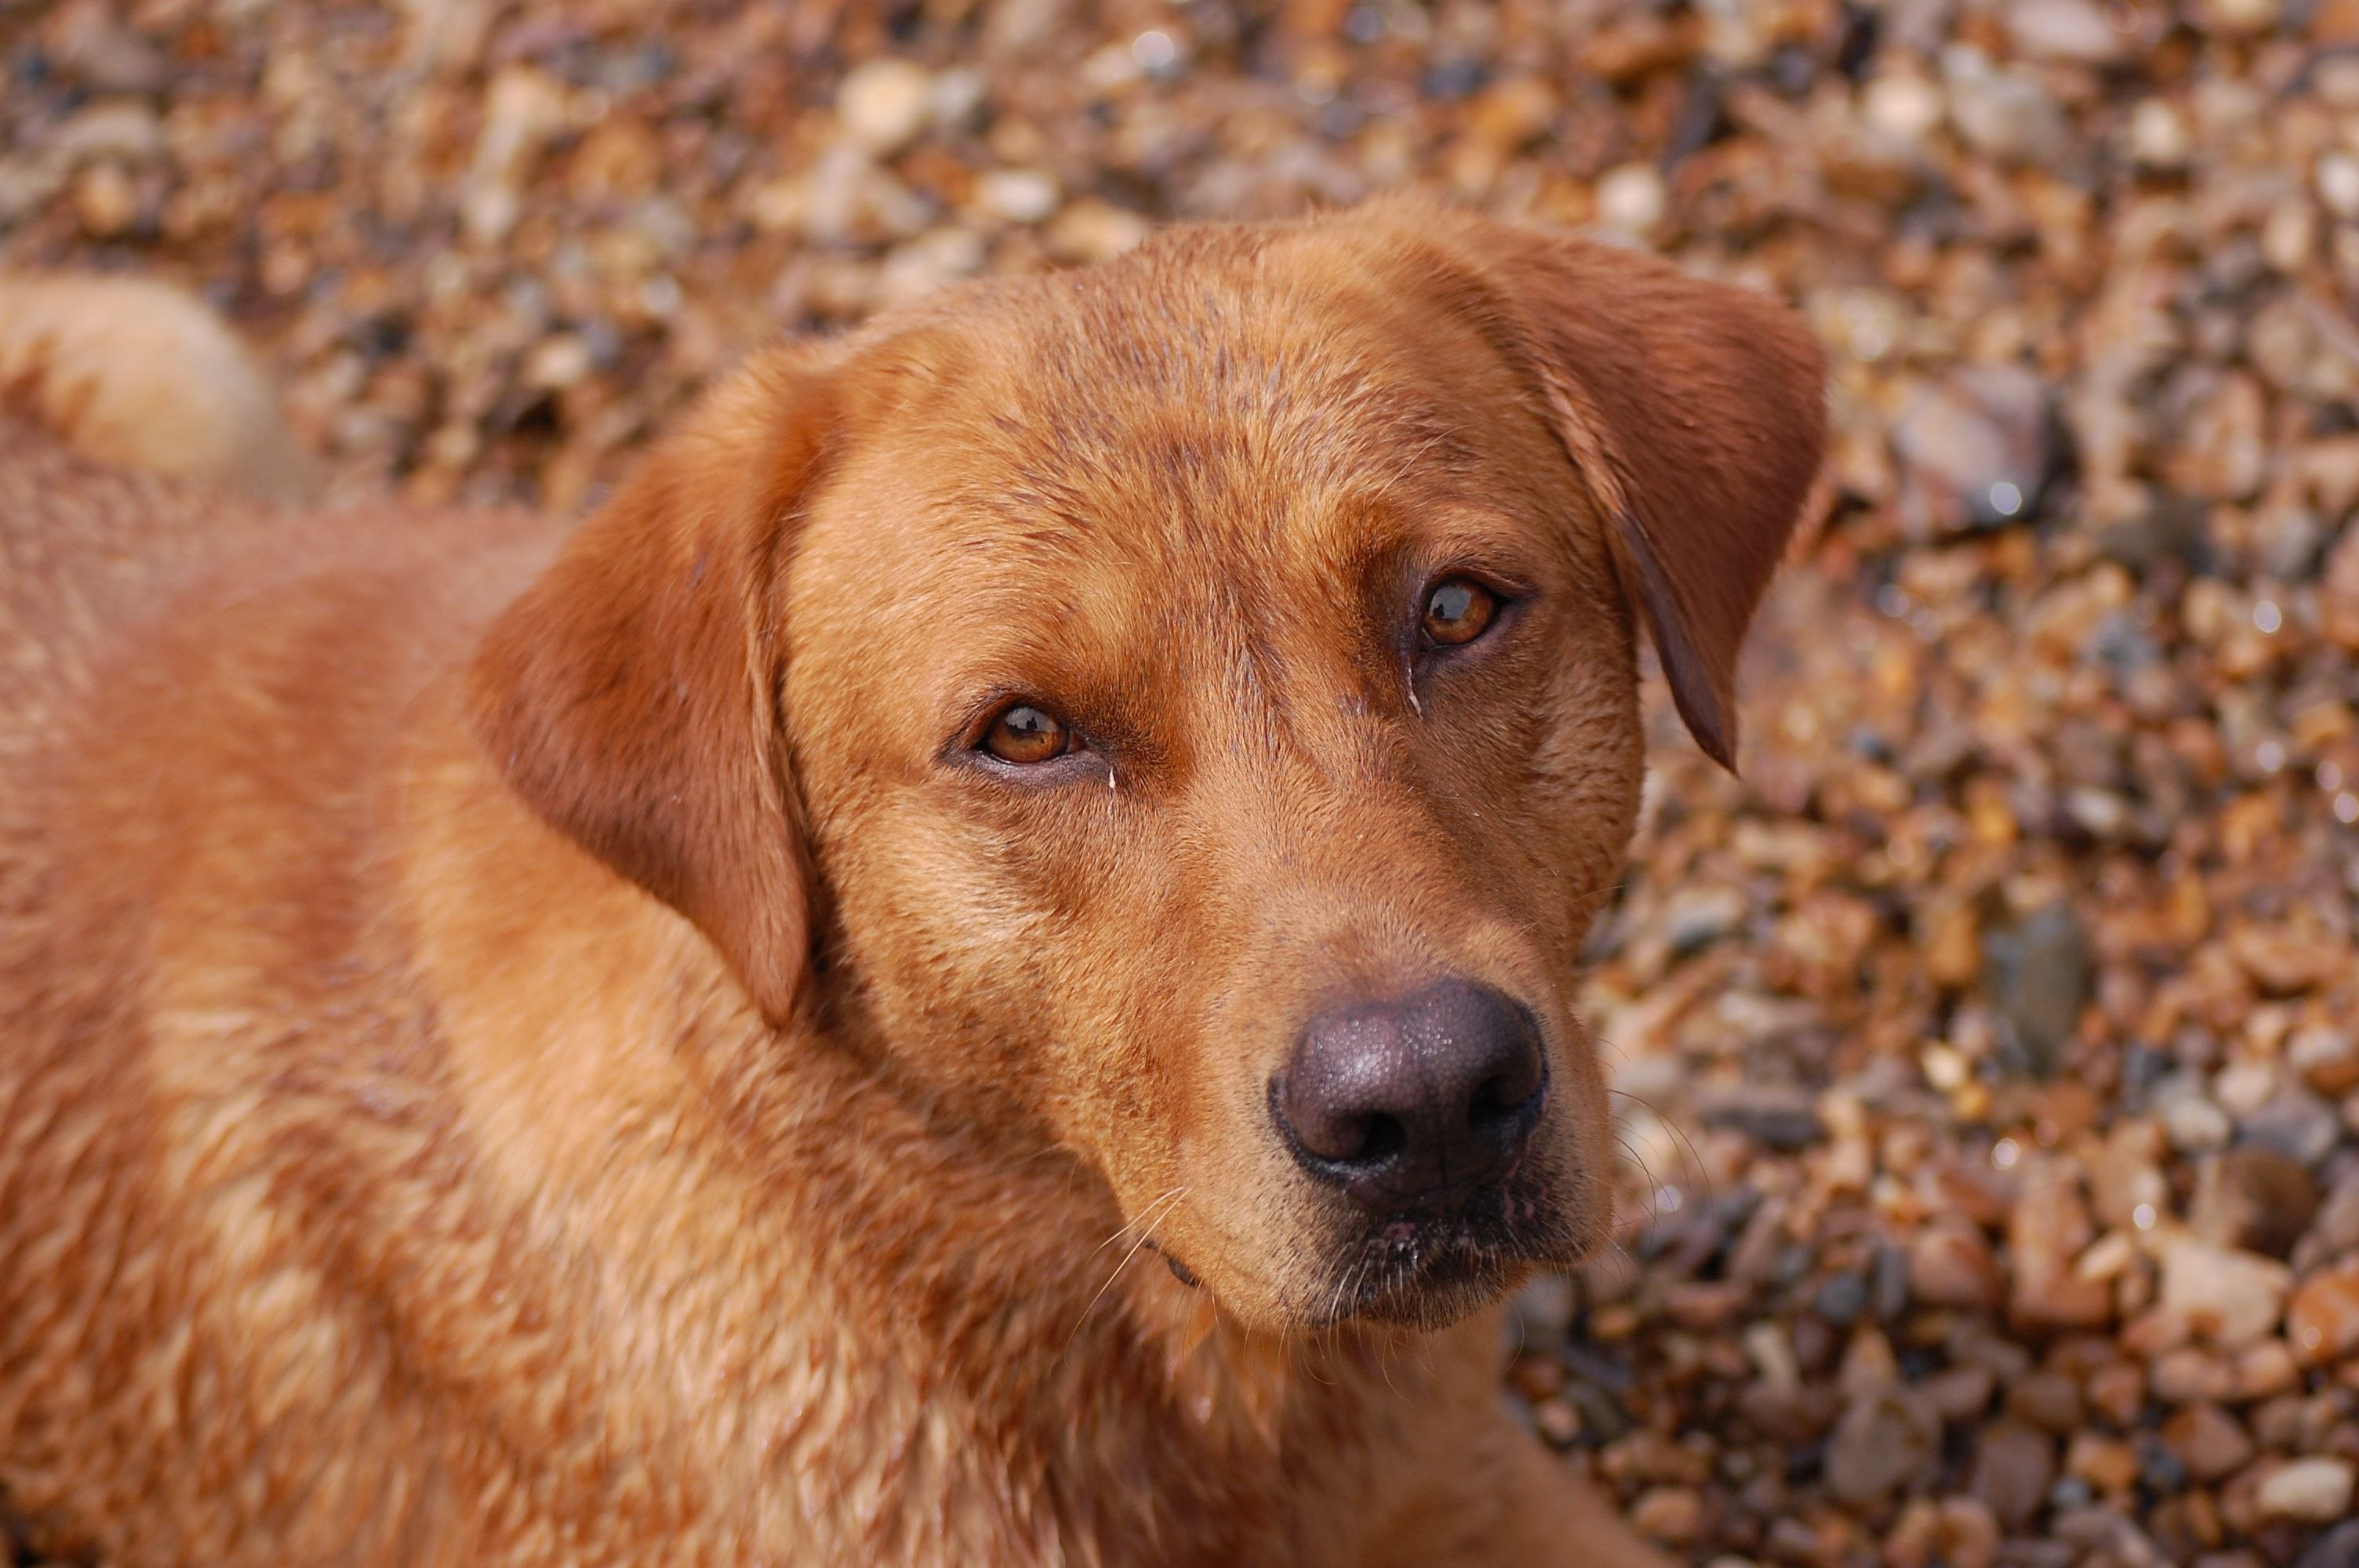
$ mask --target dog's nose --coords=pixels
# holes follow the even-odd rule
[[[1546,1061],[1537,1026],[1527,1010],[1489,988],[1451,979],[1402,1001],[1349,1006],[1312,1021],[1270,1089],[1273,1112],[1302,1167],[1372,1212],[1449,1212],[1511,1171],[1538,1118],[1546,1092]]]

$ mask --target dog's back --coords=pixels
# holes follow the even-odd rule
[[[403,1411],[383,1372],[346,1355],[358,1336],[313,1331],[267,1342],[208,1325],[210,1315],[285,1313],[325,1322],[334,1262],[292,1248],[267,1214],[313,1201],[341,1168],[305,1121],[333,1116],[361,1091],[240,977],[272,968],[282,1012],[375,998],[350,957],[400,939],[353,937],[367,896],[369,790],[397,713],[448,659],[459,629],[527,575],[541,531],[504,517],[429,518],[280,509],[310,466],[281,427],[258,372],[219,324],[180,297],[0,279],[0,364],[14,365],[0,414],[0,1363],[25,1370],[0,1382],[9,1490],[0,1499],[50,1545],[135,1563],[224,1550],[241,1519],[275,1518],[299,1540],[311,1518],[341,1530],[414,1528],[432,1498],[362,1504],[371,1441],[398,1442]],[[300,1363],[318,1395],[350,1404],[349,1467],[324,1467],[314,1452],[223,1449],[203,1407],[266,1366]],[[248,1252],[248,1292],[222,1274],[223,1248]],[[483,557],[473,584],[441,568],[462,550]],[[410,1135],[398,1107],[378,1106],[385,1137]],[[310,966],[257,947],[274,943],[320,955]],[[207,1015],[205,996],[218,979],[228,1010]],[[175,1520],[169,1542],[141,1534],[161,1519]],[[398,1083],[387,1039],[377,1082]]]

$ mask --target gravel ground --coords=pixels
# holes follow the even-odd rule
[[[1604,1476],[1647,1530],[1699,1563],[1910,1568],[2359,1565],[2359,954],[2352,936],[2359,870],[2359,0],[1560,0],[1528,3],[936,0],[886,6],[709,0],[0,3],[0,262],[161,272],[201,287],[268,349],[340,491],[586,506],[681,398],[757,338],[839,324],[949,277],[1076,263],[1121,251],[1163,218],[1283,213],[1420,181],[1506,212],[1610,232],[1799,301],[1833,349],[1836,441],[1828,483],[1754,651],[1743,783],[1717,774],[1656,702],[1657,768],[1629,889],[1595,939],[1592,1005],[1623,1090],[1630,1217],[1612,1259],[1525,1293],[1512,1388],[1569,1463]]]

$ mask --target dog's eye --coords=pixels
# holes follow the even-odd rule
[[[981,742],[983,749],[1002,761],[1018,764],[1036,764],[1050,761],[1070,752],[1071,743],[1070,730],[1055,717],[1033,706],[1019,703],[1004,710],[990,725]]]
[[[1428,593],[1421,621],[1425,636],[1436,646],[1459,646],[1474,641],[1491,625],[1499,607],[1498,599],[1483,585],[1464,578],[1451,578],[1434,586]]]

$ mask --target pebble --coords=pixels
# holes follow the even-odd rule
[[[2188,1218],[2190,1229],[2201,1238],[2221,1248],[2250,1251],[2284,1259],[2311,1223],[2321,1203],[2317,1184],[2302,1163],[2264,1145],[2233,1150],[2207,1158],[2199,1165]]]
[[[1643,234],[1652,230],[1663,220],[1669,197],[1660,176],[1650,165],[1632,164],[1611,169],[1599,179],[1596,195],[1599,220],[1608,228],[1628,234]]]
[[[2316,185],[2320,199],[2331,211],[2344,219],[2359,218],[2359,157],[2348,153],[2332,152],[2320,157],[2316,169]]]
[[[1701,1535],[1705,1509],[1701,1495],[1690,1487],[1656,1487],[1641,1494],[1630,1509],[1628,1517],[1632,1526],[1644,1534],[1670,1547],[1686,1547]]]
[[[1951,123],[1963,140],[1975,150],[2003,163],[2033,163],[2049,158],[2070,141],[2063,114],[2054,98],[2031,75],[1995,67],[1972,49],[1958,47],[1947,52],[1944,62]]]
[[[2027,56],[2096,65],[2113,65],[2127,59],[2139,43],[2136,32],[2109,21],[2105,8],[2091,0],[2016,0],[2004,11],[2007,36],[2017,50]]]
[[[2036,1373],[2017,1381],[2008,1391],[2006,1406],[2008,1413],[2057,1435],[2070,1434],[2082,1424],[2086,1414],[2078,1384],[2071,1379],[2057,1373]]]
[[[1908,1246],[1908,1289],[1915,1299],[1929,1305],[1985,1310],[1995,1307],[2003,1298],[2004,1281],[1991,1249],[1978,1228],[1964,1225],[1931,1226],[1919,1232]]]
[[[2218,1406],[2205,1401],[2187,1405],[2164,1422],[2160,1439],[2185,1467],[2189,1476],[2201,1484],[2210,1485],[2242,1468],[2255,1455],[2255,1445],[2238,1423]]]
[[[1830,1440],[1825,1459],[1828,1490],[1840,1500],[1861,1504],[1886,1496],[1925,1473],[1936,1456],[1940,1433],[1939,1422],[1902,1391],[1889,1390],[1855,1398],[1844,1411]]]
[[[2267,1101],[2237,1118],[2236,1129],[2239,1141],[2275,1153],[2301,1167],[2317,1167],[2337,1146],[2343,1135],[2335,1107],[2302,1087],[2288,1085]]]
[[[2291,1284],[2291,1275],[2285,1266],[2269,1259],[2188,1238],[2170,1242],[2162,1252],[2161,1310],[2188,1324],[2213,1344],[2232,1348],[2251,1343],[2277,1327]]]
[[[2113,1292],[2104,1281],[2078,1277],[2071,1266],[2095,1236],[2074,1175],[2060,1164],[2043,1163],[2026,1173],[2008,1220],[2008,1251],[2014,1277],[2008,1309],[2010,1320],[2026,1328],[2085,1328],[2104,1325],[2112,1316]]]
[[[2170,1076],[2157,1086],[2153,1097],[2153,1108],[2174,1147],[2185,1153],[2198,1153],[2225,1146],[2234,1135],[2235,1122],[2229,1113],[2212,1099],[2200,1075],[2182,1073]]]
[[[2128,1444],[2092,1430],[2075,1433],[2067,1445],[2065,1469],[2068,1476],[2084,1482],[2097,1496],[2111,1497],[2129,1491],[2140,1478],[2141,1467],[2137,1454]]]
[[[2047,906],[2015,927],[1986,935],[1984,984],[1992,998],[2002,1043],[2018,1069],[2042,1077],[2051,1075],[2063,1043],[2071,1035],[2092,991],[2092,968],[2085,933],[2071,905],[2060,903]],[[2043,458],[2004,470],[1995,467],[1979,470],[1986,495],[1999,497],[2020,512],[2036,500],[2037,469]],[[2015,478],[1996,478],[2004,470]],[[2002,502],[1992,501],[1994,513]]]
[[[2352,1520],[2338,1525],[2317,1537],[2295,1562],[2293,1568],[2359,1568],[2359,1520]]]
[[[930,121],[934,111],[934,80],[929,71],[908,60],[886,58],[864,62],[846,73],[837,92],[837,111],[846,136],[874,156],[889,156],[914,140]]]
[[[2285,1319],[2286,1337],[2297,1360],[2312,1367],[2359,1353],[2359,1258],[2334,1265],[2310,1276],[2293,1291]]]
[[[2322,1457],[2295,1459],[2267,1476],[2256,1487],[2256,1501],[2263,1517],[2318,1523],[2334,1523],[2347,1519],[2351,1511],[2354,1479],[2353,1464],[2348,1460]]]

